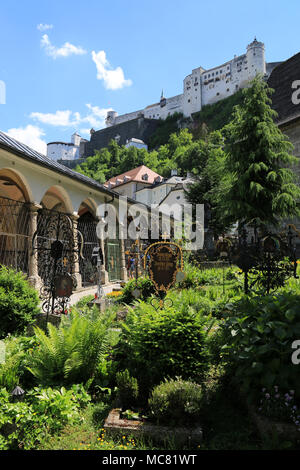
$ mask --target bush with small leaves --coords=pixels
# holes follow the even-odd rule
[[[125,370],[117,373],[116,376],[116,380],[118,391],[118,396],[122,406],[123,411],[136,405],[138,396],[138,383],[136,378],[130,376],[129,370]]]
[[[140,395],[148,398],[149,392],[154,385],[158,385],[164,378],[173,378],[179,374],[184,379],[200,380],[209,365],[209,352],[206,346],[210,336],[214,332],[213,328],[216,322],[212,317],[203,315],[187,305],[167,306],[163,309],[156,311],[152,305],[140,301],[134,309],[130,308],[125,322],[121,325],[122,331],[120,335],[120,340],[114,351],[114,357],[119,365],[119,370],[128,369],[131,375],[137,378],[140,390]]]
[[[28,325],[34,323],[36,315],[40,312],[38,305],[39,305],[39,299],[37,291],[31,287],[24,274],[3,266],[0,266],[0,338],[4,338],[10,333],[22,333]]]
[[[148,278],[139,277],[137,280],[133,279],[127,282],[122,292],[122,296],[118,300],[121,302],[129,304],[130,303],[137,299],[136,298],[133,293],[137,288],[140,293],[138,297],[139,300],[145,300],[156,292],[153,284],[151,280]]]
[[[150,415],[154,421],[160,424],[175,426],[180,425],[192,425],[197,423],[200,417],[202,407],[204,406],[205,400],[201,385],[190,381],[185,381],[178,377],[168,381],[166,380],[154,388],[148,402],[150,411]]]

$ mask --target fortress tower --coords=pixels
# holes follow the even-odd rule
[[[265,52],[265,48],[264,43],[260,42],[259,43],[255,37],[254,41],[247,46],[247,51],[246,55],[248,63],[248,69],[255,75],[258,73],[265,75],[266,71]]]

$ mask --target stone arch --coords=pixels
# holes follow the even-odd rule
[[[10,168],[2,168],[0,171],[0,264],[6,265],[18,270],[28,273],[28,257],[30,241],[30,217],[29,204],[32,200],[32,195],[28,184],[24,176],[19,172]]]
[[[90,198],[86,198],[88,199],[83,200],[80,205],[78,211],[78,215],[81,216],[86,213],[88,212],[94,216],[96,218],[97,205],[94,199]]]
[[[6,197],[13,200],[23,202],[32,202],[33,200],[32,192],[28,183],[26,179],[19,171],[9,168],[0,168],[0,197]]]
[[[86,198],[80,205],[78,211],[77,227],[78,231],[78,240],[81,245],[81,249],[80,251],[81,255],[79,259],[79,272],[81,276],[82,284],[85,287],[97,284],[97,267],[94,262],[93,255],[95,249],[99,248],[100,242],[97,236],[97,223],[96,212],[97,206],[94,200],[90,198]]]
[[[70,214],[73,214],[73,206],[69,195],[67,191],[62,187],[58,185],[54,185],[47,189],[42,198],[41,203],[42,207],[49,210],[54,210],[58,212],[62,212]]]

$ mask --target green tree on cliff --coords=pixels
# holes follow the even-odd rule
[[[299,212],[298,204],[300,193],[299,188],[294,184],[295,176],[291,166],[298,161],[292,154],[293,146],[275,123],[276,112],[272,110],[270,97],[272,91],[260,76],[252,81],[251,86],[243,91],[244,99],[243,103],[235,107],[232,121],[223,130],[225,138],[226,167],[231,179],[228,190],[224,194],[222,205],[225,216],[242,223],[247,223],[254,219],[259,219],[268,224],[277,225],[281,217],[296,216]]]

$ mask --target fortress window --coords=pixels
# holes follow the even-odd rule
[[[229,92],[229,88],[227,88],[227,92]]]
[[[190,99],[188,99],[188,103],[190,103]]]

